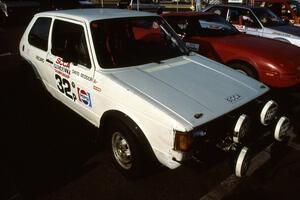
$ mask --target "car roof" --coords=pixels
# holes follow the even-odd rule
[[[261,2],[265,2],[278,3],[283,3],[291,1],[292,0],[264,0]]]
[[[216,14],[204,12],[199,12],[188,11],[184,12],[167,12],[160,15],[164,17],[173,16],[186,16],[184,17],[193,16],[207,16],[216,15]]]
[[[58,17],[77,20],[78,21],[84,21],[89,22],[97,20],[106,19],[118,18],[133,17],[158,16],[158,15],[153,13],[147,12],[136,11],[124,9],[120,9],[92,8],[86,8],[84,9],[78,9],[60,10],[43,12],[36,14],[39,16],[49,16]]]
[[[247,5],[241,4],[215,4],[217,5],[213,5],[210,7],[215,7],[220,6],[225,7],[229,7],[244,8],[250,9],[253,8],[261,8],[258,6]]]

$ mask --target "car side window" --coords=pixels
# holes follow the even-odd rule
[[[240,25],[241,25],[252,28],[260,28],[260,26],[257,20],[251,11],[247,9],[231,8],[230,9],[228,16],[229,21],[231,24]]]
[[[42,50],[47,51],[48,47],[48,42],[49,32],[52,18],[40,17],[35,22],[29,33],[28,38],[28,40],[29,44],[33,46]]]
[[[60,20],[55,20],[54,23],[53,28],[52,41],[52,54],[56,55],[57,56],[63,57],[63,55],[60,55],[60,52],[64,52],[63,54],[71,55],[72,58],[76,58],[76,60],[74,60],[70,61],[76,64],[74,65],[79,64],[88,68],[92,67],[91,66],[90,58],[89,56],[84,29],[81,25],[76,24]],[[54,52],[53,50],[59,50],[61,51],[56,51]]]
[[[228,8],[224,7],[216,6],[211,8],[207,11],[211,13],[217,14],[226,19],[226,15],[227,15]]]
[[[283,7],[281,3],[271,3],[266,6],[273,11],[276,15],[281,16],[282,16],[283,12],[282,14],[282,7]]]

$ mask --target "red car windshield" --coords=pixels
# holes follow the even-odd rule
[[[145,64],[153,62],[157,62],[187,54],[188,52],[184,44],[172,30],[168,24],[159,17],[134,17],[130,18],[124,18],[101,20],[95,21],[91,23],[91,30],[95,49],[99,65],[103,68],[113,68],[126,67]]]

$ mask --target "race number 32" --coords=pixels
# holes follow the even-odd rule
[[[69,82],[69,81],[64,78],[60,78],[62,77],[57,74],[55,74],[55,78],[57,81],[57,87],[61,93],[65,94],[68,97],[73,100],[73,96],[71,90],[71,86]]]

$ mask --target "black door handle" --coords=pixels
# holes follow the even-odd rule
[[[47,62],[51,64],[53,64],[53,61],[52,61],[48,59],[46,59]]]

